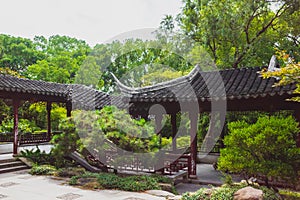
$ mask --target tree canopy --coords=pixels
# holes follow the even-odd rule
[[[183,0],[184,5],[178,17],[178,21],[181,29],[186,34],[202,45],[210,54],[217,65],[222,68],[264,65],[274,53],[274,46],[283,49],[295,49],[295,46],[299,50],[299,27],[294,23],[299,20],[299,1],[282,1],[256,0],[252,1],[244,0]]]

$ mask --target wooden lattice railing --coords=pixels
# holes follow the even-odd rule
[[[112,168],[121,171],[143,172],[148,173],[154,173],[158,172],[165,175],[175,175],[180,172],[186,171],[189,176],[191,173],[191,158],[190,154],[183,154],[183,155],[167,153],[164,156],[156,158],[158,160],[153,160],[149,159],[149,163],[145,164],[145,159],[143,155],[135,154],[121,155],[116,151],[104,151],[104,155],[100,156],[105,159],[101,161],[94,158],[94,161],[100,161],[101,165],[105,164],[108,168]],[[161,166],[165,166],[162,169]]]
[[[19,142],[19,144],[27,144],[40,143],[49,142],[50,140],[47,133],[46,132],[42,132],[40,133],[34,133],[36,134],[28,133],[24,133],[20,134],[18,138]],[[11,133],[1,133],[0,136],[0,142],[13,142],[14,140],[14,135]]]

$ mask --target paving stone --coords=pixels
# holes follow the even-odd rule
[[[19,171],[15,172],[12,173],[16,174],[22,174],[20,175],[24,174],[28,174],[30,170],[26,169],[24,170]]]
[[[56,197],[56,198],[64,200],[72,200],[77,199],[81,197],[82,197],[82,195],[70,193],[66,193],[68,194],[65,194],[61,196]]]
[[[17,178],[23,180],[24,180],[36,178],[34,176],[30,175],[24,175]]]
[[[129,197],[122,200],[147,200],[145,199],[133,197]]]
[[[11,182],[8,182],[0,184],[0,187],[4,187],[4,188],[16,185],[20,184],[19,183]]]

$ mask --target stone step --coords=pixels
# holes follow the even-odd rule
[[[24,166],[24,165],[25,164],[20,161],[14,160],[12,161],[0,163],[0,169],[9,168],[11,167]]]
[[[6,163],[15,161],[17,160],[13,158],[9,158],[7,159],[0,159],[0,163]]]
[[[13,172],[27,169],[29,168],[25,165],[21,165],[23,166],[17,166],[11,167],[0,169],[0,174],[11,172]]]
[[[8,159],[4,159],[0,160],[0,174],[3,173],[12,172],[22,170],[30,168],[29,167],[21,161],[14,158],[6,158]]]

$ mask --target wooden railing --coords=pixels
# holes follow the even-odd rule
[[[19,144],[27,144],[40,143],[49,142],[50,140],[47,133],[46,132],[42,132],[40,133],[34,133],[36,134],[28,133],[23,133],[19,134],[18,141],[19,139]],[[0,142],[13,142],[14,140],[14,135],[11,133],[1,133],[0,136]]]
[[[13,142],[14,138],[14,135],[11,133],[1,133],[0,136],[0,142]]]
[[[167,153],[161,157],[155,159],[159,159],[157,161],[149,159],[149,163],[145,165],[145,158],[141,157],[143,155],[126,155],[122,156],[115,151],[106,151],[104,156],[107,167],[122,171],[129,171],[140,172],[153,173],[158,172],[165,175],[174,175],[185,170],[189,176],[191,173],[191,158],[190,154],[182,154],[184,155]],[[161,166],[165,166],[162,169]],[[117,160],[120,159],[120,162]]]
[[[25,144],[40,143],[49,142],[50,140],[50,139],[47,133],[45,132],[41,132],[43,133],[33,134],[30,133],[22,134],[19,136],[19,143],[21,144]]]
[[[183,170],[183,171],[187,171],[189,176],[191,173],[191,158],[190,154],[176,155],[178,154],[168,154],[164,163],[165,168],[164,169],[164,174],[174,175],[175,174]]]

